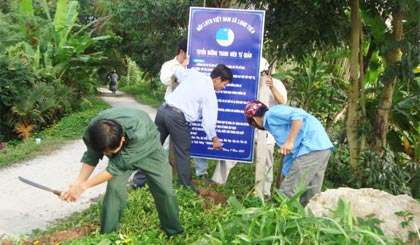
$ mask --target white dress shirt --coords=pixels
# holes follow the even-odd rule
[[[173,75],[174,71],[176,67],[182,67],[182,64],[178,62],[177,57],[176,55],[175,58],[171,60],[167,61],[162,65],[160,73],[160,79],[162,83],[166,86],[166,90],[164,99],[167,100],[167,98],[172,92],[176,86],[177,85]]]
[[[191,122],[198,121],[202,116],[202,126],[208,138],[211,139],[215,136],[217,136],[216,131],[216,126],[218,110],[218,104],[213,82],[211,78],[193,69],[186,69],[181,66],[175,68],[174,75],[178,80],[179,84],[175,91],[172,92],[168,97],[166,102],[171,106],[175,107],[181,110],[184,114],[186,121]]]

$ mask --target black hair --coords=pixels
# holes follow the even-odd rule
[[[123,135],[123,130],[121,125],[117,121],[110,119],[99,119],[91,124],[88,128],[87,133],[88,139],[90,143],[93,150],[97,152],[102,153],[107,150],[111,150],[115,149],[120,146],[121,139]]]
[[[216,78],[220,76],[223,82],[224,81],[229,80],[229,83],[231,83],[233,79],[233,75],[231,71],[226,65],[222,64],[218,64],[212,71],[210,74],[210,76],[212,79]]]
[[[263,117],[266,111],[267,113],[268,109],[266,106],[261,106],[263,107],[257,108],[259,109],[255,112],[254,117]]]
[[[181,41],[178,45],[178,54],[179,54],[181,50],[185,52],[187,52],[187,49],[188,43],[187,39],[185,39]]]

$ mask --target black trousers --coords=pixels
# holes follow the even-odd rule
[[[162,145],[169,134],[173,142],[175,157],[176,167],[178,175],[178,179],[180,184],[188,188],[195,189],[192,180],[192,171],[190,159],[191,137],[188,126],[189,124],[186,120],[184,114],[178,109],[170,106],[165,103],[158,109],[156,116],[155,123],[157,126],[160,133],[160,138]]]

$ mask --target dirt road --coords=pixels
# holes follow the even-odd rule
[[[64,189],[75,180],[78,174],[81,166],[80,159],[86,148],[81,140],[77,140],[68,143],[56,151],[46,156],[40,156],[32,160],[24,162],[8,168],[0,169],[0,242],[3,238],[12,237],[16,238],[31,232],[33,229],[42,229],[56,220],[64,218],[75,212],[81,211],[87,208],[94,203],[99,195],[104,193],[106,185],[104,184],[97,186],[86,191],[80,199],[75,203],[69,203],[61,201],[54,194],[31,187],[19,181],[17,176],[22,176],[55,189]],[[139,104],[131,97],[123,93],[118,91],[116,95],[112,95],[111,92],[105,89],[100,89],[101,93],[100,97],[113,107],[126,106],[140,108],[148,112],[153,120],[157,110],[149,106]],[[99,171],[105,168],[107,164],[107,160],[103,159],[97,167],[94,174]]]

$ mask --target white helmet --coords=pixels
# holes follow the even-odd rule
[[[267,60],[263,57],[261,57],[260,60],[259,72],[261,73],[263,71],[269,70],[269,64]]]

